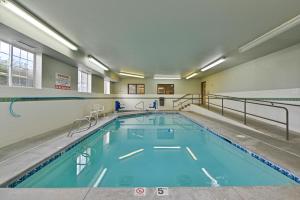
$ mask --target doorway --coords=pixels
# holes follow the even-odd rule
[[[201,103],[202,105],[206,105],[206,81],[202,82],[201,83]]]

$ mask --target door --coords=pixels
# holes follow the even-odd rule
[[[201,83],[201,103],[202,105],[206,105],[206,81],[202,82]]]

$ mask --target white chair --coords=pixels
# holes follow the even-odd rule
[[[104,112],[105,109],[103,105],[98,104],[94,104],[92,110],[92,112],[96,112],[98,116],[99,119],[101,113]]]
[[[91,127],[92,126],[95,126],[96,125],[98,121],[99,115],[98,111],[92,111],[88,114],[90,115],[85,116],[86,119],[91,122]],[[92,123],[93,119],[94,121],[94,123]]]

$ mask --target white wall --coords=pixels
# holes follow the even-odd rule
[[[72,66],[70,65],[57,60],[44,54],[43,53],[42,66],[42,87],[45,88],[55,88],[56,80],[56,73],[61,73],[59,74],[67,75],[71,77],[71,89],[77,91],[78,87],[78,69],[76,66]]]
[[[300,87],[300,77],[299,79],[300,71],[300,44],[291,47],[274,53],[243,64],[237,66],[212,75],[201,79],[201,81],[207,81],[206,88],[207,86],[207,92],[211,93],[230,92],[247,91],[266,90],[270,90],[298,88]]]
[[[88,114],[93,104],[100,104],[105,106],[105,112],[113,112],[113,101],[110,99],[101,100],[85,100],[49,101],[16,102],[13,107],[16,113],[20,114],[21,118],[15,118],[9,114],[9,103],[0,103],[0,121],[1,125],[0,140],[0,147],[4,146],[35,136],[63,127],[72,123],[76,119],[81,118]],[[43,55],[42,64],[42,85],[44,89],[22,88],[18,88],[0,87],[0,97],[55,97],[59,96],[66,97],[72,96],[81,97],[107,97],[107,95],[103,95],[103,78],[93,75],[92,80],[92,86],[93,94],[85,94],[77,92],[77,84],[78,80],[77,75],[78,70],[77,67],[71,66],[46,55]],[[57,73],[67,74],[71,76],[71,91],[54,89],[55,83],[55,74]]]
[[[174,93],[177,94],[185,94],[189,93],[200,94],[200,88],[201,84],[200,79],[192,79],[188,80],[184,79],[178,80],[155,80],[152,78],[138,79],[140,78],[121,78],[119,82],[113,83],[112,84],[112,93],[117,94],[128,94],[128,84],[145,84],[145,94],[154,95],[158,94],[157,93],[157,84],[174,84]]]
[[[152,110],[148,107],[151,105],[152,107],[154,99],[155,100],[158,100],[160,96],[165,98],[165,102],[164,106],[158,106],[158,110],[173,110],[173,100],[174,100],[183,96],[183,94],[171,95],[158,95],[154,94],[138,95],[132,95],[120,94],[118,95],[114,95],[118,101],[125,106],[125,109],[122,110],[136,110],[138,109],[134,107],[140,102],[144,102],[144,109],[147,110]],[[142,108],[142,105],[138,105],[138,108]],[[178,110],[179,106],[174,109]],[[195,103],[197,103],[196,101],[195,99]]]
[[[228,96],[262,98],[300,98],[300,44],[294,46],[257,59],[210,76],[206,77],[200,81],[207,81],[207,92],[209,93],[220,94]],[[261,115],[266,117],[285,122],[285,112],[279,109],[268,108],[260,106],[249,105],[247,109],[250,113]],[[290,118],[290,129],[295,131],[300,132],[300,111],[299,107],[295,107],[287,106],[290,112],[289,116]],[[225,106],[231,107],[239,110],[243,110],[243,104],[229,101],[225,101]],[[288,102],[294,104],[300,104],[300,102]],[[278,123],[273,123],[269,121],[265,121],[269,123],[279,125]],[[215,103],[221,104],[220,100],[215,101]]]
[[[50,101],[16,102],[13,107],[15,112],[21,115],[18,119],[10,115],[9,110],[9,103],[0,103],[0,120],[1,124],[0,141],[0,147],[2,147],[17,142],[30,137],[36,136],[67,125],[71,124],[75,119],[80,118],[88,114],[93,104],[100,104],[105,106],[105,112],[113,112],[113,102],[109,99],[101,100],[78,100]],[[92,95],[78,93],[73,91],[64,91],[53,89],[32,89],[16,88],[0,87],[0,97],[39,97],[78,96],[88,97],[90,96],[103,97],[108,95],[90,94]]]
[[[149,105],[152,105],[153,101],[158,99],[160,97],[165,97],[165,106],[159,106],[159,110],[173,110],[173,100],[179,98],[188,93],[195,94],[200,94],[200,86],[201,84],[200,79],[192,79],[188,80],[184,79],[178,80],[155,80],[152,78],[138,79],[140,78],[121,78],[119,82],[112,83],[112,91],[115,97],[121,97],[118,99],[121,103],[125,105],[125,110],[136,110],[135,105],[143,100],[145,107],[145,109],[149,109]],[[145,84],[145,95],[128,95],[128,84]],[[174,84],[174,95],[157,95],[157,84]],[[136,99],[129,99],[134,98]]]

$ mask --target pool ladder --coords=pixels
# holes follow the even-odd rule
[[[91,111],[89,115],[84,117],[85,118],[75,120],[72,124],[72,125],[68,132],[67,137],[71,137],[76,133],[77,133],[89,130],[89,129],[97,124],[99,116],[99,110],[95,110],[97,111]],[[88,124],[87,127],[83,128],[80,128],[86,124]]]
[[[138,102],[135,106],[135,108],[139,110],[143,110],[144,111],[145,110],[144,101],[142,101]],[[137,106],[142,105],[142,108]]]

